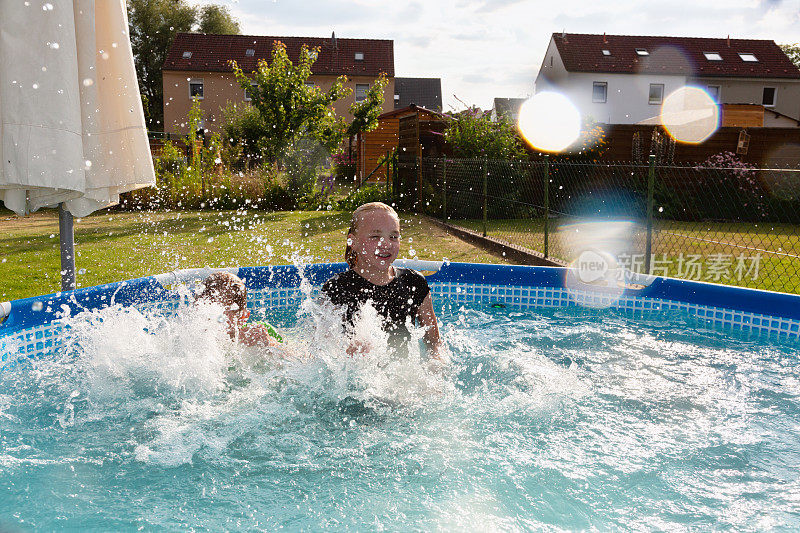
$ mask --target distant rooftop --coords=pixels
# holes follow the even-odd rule
[[[412,104],[431,110],[441,112],[442,108],[442,101],[441,78],[395,78],[395,79],[395,89],[394,108],[399,109],[407,107]]]
[[[552,37],[567,70],[573,72],[638,73],[723,77],[795,78],[800,78],[800,71],[772,40],[651,36],[605,35],[565,33],[553,33]]]
[[[254,71],[260,59],[270,59],[274,42],[279,41],[285,44],[289,58],[295,63],[299,58],[302,45],[320,48],[319,55],[312,68],[314,74],[378,76],[382,72],[390,77],[394,76],[393,40],[340,38],[268,36],[224,35],[192,33],[177,33],[163,66],[163,70],[231,72],[229,61],[234,59],[245,72]]]
[[[526,100],[526,98],[494,98],[493,117],[499,117],[503,116],[514,122],[518,119],[519,113],[519,109]]]

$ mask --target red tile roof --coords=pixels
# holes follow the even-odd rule
[[[310,47],[320,47],[319,55],[312,68],[314,74],[353,75],[378,76],[382,71],[390,77],[394,77],[394,61],[392,40],[331,38],[224,35],[189,33],[178,33],[173,41],[162,70],[231,72],[228,60],[235,60],[246,73],[255,70],[258,60],[270,58],[274,41],[282,41],[285,45],[290,59],[296,64],[300,54],[301,47],[304,43]],[[356,51],[363,53],[363,60],[355,60]],[[253,57],[246,54],[247,49],[255,50]],[[191,58],[184,57],[184,52],[191,52]]]
[[[773,40],[646,36],[576,34],[553,33],[553,38],[567,70],[573,72],[638,73],[684,75],[698,77],[800,78],[800,72]],[[704,56],[704,52],[716,52],[722,57],[722,61],[711,61]],[[755,55],[757,62],[747,62],[742,60],[738,53],[750,53]],[[648,50],[649,55],[641,56],[636,53],[637,48]],[[604,55],[602,50],[608,50],[611,55]]]

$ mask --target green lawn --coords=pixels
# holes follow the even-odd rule
[[[705,222],[683,222],[667,220],[655,220],[651,253],[655,254],[654,274],[689,278],[712,282],[785,292],[800,293],[800,226],[789,224]],[[487,221],[488,235],[541,252],[544,247],[544,219],[505,219]],[[575,257],[567,240],[568,227],[582,221],[573,219],[550,219],[549,255],[569,261]],[[631,264],[643,262],[646,238],[644,227],[639,227],[640,231],[632,236],[632,248],[639,251],[640,257],[630,258]],[[449,220],[451,224],[458,225],[480,232],[484,228],[481,220]]]
[[[290,264],[296,256],[308,262],[342,261],[350,213],[309,211],[289,212],[229,211],[111,212],[97,213],[75,221],[76,262],[78,287],[83,287],[155,274],[181,268]],[[20,218],[9,211],[0,211],[0,301],[51,293],[60,289],[60,267],[58,219],[56,210],[45,210]],[[506,261],[463,242],[417,216],[401,214],[403,238],[400,257],[410,257],[414,254],[421,259],[449,259],[453,261],[497,263]]]

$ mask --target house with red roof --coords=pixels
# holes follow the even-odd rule
[[[327,91],[339,76],[344,75],[348,78],[346,86],[352,89],[350,97],[338,101],[334,107],[337,115],[350,119],[349,107],[353,103],[364,99],[371,84],[383,73],[387,76],[383,112],[394,110],[394,57],[392,40],[332,38],[305,37],[222,35],[191,33],[179,33],[174,40],[163,65],[164,123],[165,131],[187,132],[186,119],[194,97],[198,99],[204,112],[203,127],[214,132],[220,131],[223,108],[230,102],[244,102],[250,100],[235,78],[229,62],[234,59],[246,74],[255,70],[260,59],[270,60],[274,41],[285,43],[289,58],[296,64],[299,58],[302,45],[320,48],[309,81]]]
[[[753,124],[768,127],[800,127],[800,71],[772,40],[553,33],[535,84],[535,92],[558,91],[568,97],[586,117],[606,124],[624,124],[653,123],[654,117],[658,117],[663,99],[680,88],[694,86],[704,89],[723,109],[723,125],[739,125],[724,123],[726,106],[738,113],[749,108],[761,114]]]

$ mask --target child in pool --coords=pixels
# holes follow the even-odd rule
[[[409,269],[395,267],[391,264],[398,256],[400,244],[399,217],[392,207],[380,202],[373,202],[362,205],[354,211],[347,237],[345,259],[350,268],[328,280],[322,287],[322,292],[335,305],[345,307],[345,322],[351,326],[355,315],[369,301],[382,319],[384,330],[394,337],[398,336],[407,340],[410,335],[406,326],[406,320],[415,321],[426,329],[424,340],[433,359],[440,360],[441,343],[438,326],[427,281],[420,273]],[[369,351],[369,346],[353,343],[347,353],[364,352]]]
[[[250,314],[246,307],[247,297],[247,292],[244,282],[237,276],[228,272],[215,272],[206,278],[202,283],[202,288],[198,294],[196,301],[220,304],[224,307],[224,311],[228,333],[232,340],[238,340],[241,344],[252,347],[274,347],[281,346],[280,335],[270,325],[261,323],[247,324]]]

